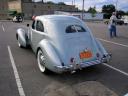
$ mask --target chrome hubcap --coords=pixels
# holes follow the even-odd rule
[[[45,66],[46,60],[44,55],[43,57],[43,53],[40,51],[39,50],[38,57],[38,64],[41,72],[44,72],[45,70]]]
[[[44,67],[45,62],[45,58],[41,53],[40,57],[40,61],[41,65],[43,65]]]

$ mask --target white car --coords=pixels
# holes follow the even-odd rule
[[[124,19],[124,24],[127,25],[128,25],[128,19]]]
[[[128,16],[123,16],[122,19],[123,20],[125,25],[128,25]]]
[[[102,45],[92,34],[92,33],[82,20],[78,18],[73,16],[57,15],[45,15],[41,16],[36,16],[31,26],[28,27],[28,31],[21,28],[18,29],[16,35],[16,39],[17,37],[19,47],[24,47],[31,46],[31,47],[35,54],[37,58],[37,62],[40,70],[41,72],[46,73],[50,71],[48,70],[58,73],[62,73],[68,71],[74,72],[76,70],[84,68],[90,66],[103,63],[109,61],[110,57],[110,56]]]

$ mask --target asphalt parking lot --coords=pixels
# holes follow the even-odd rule
[[[128,93],[128,26],[117,26],[117,31],[118,37],[116,38],[109,38],[108,30],[106,25],[102,23],[95,23],[87,22],[87,24],[96,38],[101,41],[104,46],[107,50],[108,52],[112,53],[112,59],[109,64],[104,64],[93,66],[77,72],[75,74],[71,74],[67,73],[59,75],[57,74],[45,75],[40,72],[38,68],[36,58],[34,54],[31,49],[22,49],[18,47],[17,42],[15,37],[16,29],[20,27],[26,27],[24,26],[28,23],[27,22],[23,23],[3,22],[1,20],[0,25],[0,96],[20,96],[19,93],[20,92],[21,96],[42,96],[43,91],[47,86],[53,82],[57,82],[72,85],[83,82],[90,81],[97,81],[101,83],[108,88],[116,93],[120,96],[123,96]],[[17,88],[17,81],[20,87]]]

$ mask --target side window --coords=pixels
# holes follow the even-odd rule
[[[35,29],[35,19],[32,24],[32,29]]]
[[[37,21],[36,26],[36,30],[39,31],[44,32],[44,27],[41,21]]]
[[[73,26],[75,25],[71,25],[66,28],[66,33],[75,33],[76,31],[75,27]]]
[[[86,32],[86,31],[83,27],[79,25],[75,25],[76,30],[79,32]]]

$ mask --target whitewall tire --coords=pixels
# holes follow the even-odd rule
[[[50,72],[45,66],[46,62],[46,58],[44,54],[40,49],[37,54],[37,60],[38,66],[41,72],[44,73],[49,73]]]

